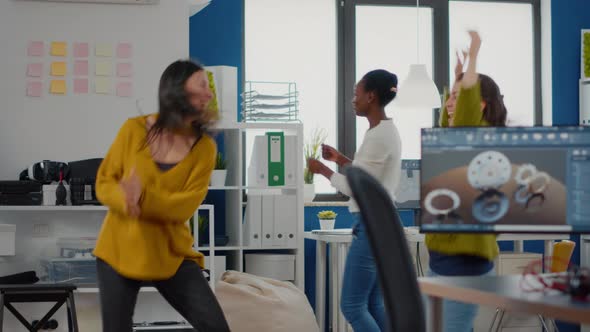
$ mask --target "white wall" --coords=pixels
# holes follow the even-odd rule
[[[136,99],[140,99],[145,113],[155,111],[159,77],[164,68],[174,60],[188,57],[189,33],[188,8],[186,1],[164,0],[154,6],[98,4],[52,3],[15,0],[0,0],[0,179],[17,179],[19,172],[31,163],[44,159],[67,161],[104,156],[118,129],[126,118],[137,115]],[[46,42],[56,41],[79,42],[106,42],[114,44],[127,41],[133,43],[134,85],[134,98],[100,96],[92,93],[80,96],[71,94],[72,78],[68,75],[68,96],[54,96],[47,93],[49,55],[44,58],[45,72],[45,90],[42,98],[25,97],[26,77],[26,64],[33,59],[26,56],[27,42],[38,40]],[[0,258],[0,276],[29,269],[38,269],[39,257],[57,255],[56,238],[61,237],[96,236],[105,212],[43,212],[29,213],[0,212],[0,223],[17,224],[17,245],[15,257]],[[141,294],[136,312],[136,321],[153,320],[180,320],[180,316],[156,293]],[[97,294],[81,294],[76,297],[81,332],[100,331],[100,319]],[[16,306],[24,309],[27,318],[40,318],[50,308],[48,304],[27,304]],[[14,332],[26,331],[9,312],[5,311],[4,330]],[[32,231],[35,224],[47,224],[50,232],[42,237],[34,237]],[[65,310],[61,309],[56,316],[60,323],[59,331],[66,331]],[[69,47],[67,62],[71,72],[72,55]]]
[[[163,69],[174,60],[188,57],[188,6],[186,1],[160,1],[159,5],[133,5],[85,4],[7,0],[1,0],[0,5],[0,121],[0,179],[16,179],[20,171],[33,162],[45,159],[68,161],[103,156],[123,121],[128,117],[138,114],[135,104],[136,99],[140,98],[144,109],[155,111],[158,81]],[[120,41],[133,42],[134,87],[135,93],[133,99],[92,94],[76,95],[71,94],[72,76],[68,75],[68,96],[48,95],[48,61],[43,61],[45,65],[44,94],[42,98],[25,97],[26,77],[26,66],[33,58],[25,56],[28,42],[33,40],[50,41],[67,41],[69,46],[76,41],[87,41],[92,45],[98,42],[116,43]],[[68,69],[71,73],[71,49],[68,49]],[[93,91],[91,74],[90,87]]]

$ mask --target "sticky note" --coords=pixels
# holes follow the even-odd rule
[[[119,43],[117,47],[117,57],[120,58],[131,58],[132,56],[132,45],[129,43]]]
[[[118,63],[117,66],[117,76],[122,77],[131,77],[132,75],[132,64],[130,63]]]
[[[77,76],[88,76],[89,70],[89,68],[88,61],[84,60],[78,60],[74,62],[74,75]]]
[[[50,93],[55,94],[66,94],[66,81],[64,80],[52,80],[50,86]]]
[[[95,74],[98,76],[111,76],[112,74],[112,66],[111,62],[102,61],[98,61],[95,65]]]
[[[131,97],[132,95],[132,83],[130,82],[120,82],[117,84],[117,88],[116,90],[117,96],[124,97]]]
[[[27,85],[27,96],[34,97],[41,97],[42,93],[42,82],[28,82]]]
[[[52,42],[51,45],[51,49],[50,54],[53,56],[66,56],[67,54],[67,43],[65,42]]]
[[[27,76],[32,77],[41,77],[43,73],[43,64],[41,63],[29,63],[27,67]]]
[[[65,62],[52,62],[51,65],[51,75],[54,76],[65,76],[67,71]]]
[[[78,43],[74,43],[73,47],[74,57],[79,58],[85,58],[89,56],[89,48],[88,43],[76,42]]]
[[[99,57],[112,57],[113,52],[111,44],[105,43],[97,43],[95,47],[95,55]]]
[[[33,41],[29,43],[27,50],[27,55],[30,56],[43,56],[44,47],[44,43],[41,41]]]
[[[111,90],[111,82],[109,78],[101,77],[97,77],[95,80],[95,92],[98,94],[110,94]]]
[[[74,79],[74,93],[79,94],[87,94],[88,92],[88,79],[82,79],[76,78],[78,79]]]

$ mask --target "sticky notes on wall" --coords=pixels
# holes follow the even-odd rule
[[[41,41],[33,41],[31,42],[30,42],[27,48],[27,55],[30,56],[43,56],[44,54],[44,43]]]
[[[120,97],[131,97],[133,94],[132,83],[130,82],[120,82],[117,84],[116,95]]]
[[[131,58],[132,56],[132,47],[131,43],[119,43],[117,46],[117,57],[120,58]]]
[[[112,47],[111,44],[105,43],[97,43],[95,47],[95,55],[98,57],[112,57],[113,53]]]
[[[42,82],[28,82],[27,85],[26,95],[30,97],[41,97],[42,95]]]
[[[97,61],[95,65],[95,75],[100,76],[111,76],[112,74],[112,66],[111,62],[105,61]]]
[[[109,78],[103,77],[97,77],[95,80],[95,92],[98,94],[110,94],[111,92],[111,81]]]
[[[64,80],[52,80],[50,84],[50,93],[53,94],[65,95],[66,93],[66,81]]]
[[[65,42],[53,42],[51,43],[51,47],[50,54],[53,56],[58,56],[65,57],[67,54],[67,43]]]
[[[117,76],[122,77],[131,77],[132,75],[132,64],[130,63],[118,63],[117,66]]]
[[[51,65],[51,75],[54,76],[65,76],[67,71],[65,62],[52,62]]]
[[[32,77],[41,77],[43,73],[43,63],[31,63],[27,65],[27,76]]]
[[[78,60],[74,62],[74,75],[77,76],[88,76],[89,70],[89,68],[88,61],[84,60]]]
[[[89,55],[89,47],[88,43],[82,42],[77,42],[73,44],[73,49],[74,57],[79,58],[87,58]]]
[[[89,89],[88,88],[88,79],[82,78],[84,79],[77,78],[75,79],[74,80],[74,93],[77,94],[87,94]]]

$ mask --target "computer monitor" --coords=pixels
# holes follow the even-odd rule
[[[422,130],[420,199],[421,207],[420,228],[422,232],[483,232],[487,233],[510,232],[590,233],[590,127],[560,127],[490,128],[431,128]]]

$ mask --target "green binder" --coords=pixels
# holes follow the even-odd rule
[[[285,174],[284,151],[284,132],[267,132],[268,158],[268,186],[281,186],[285,185]]]

